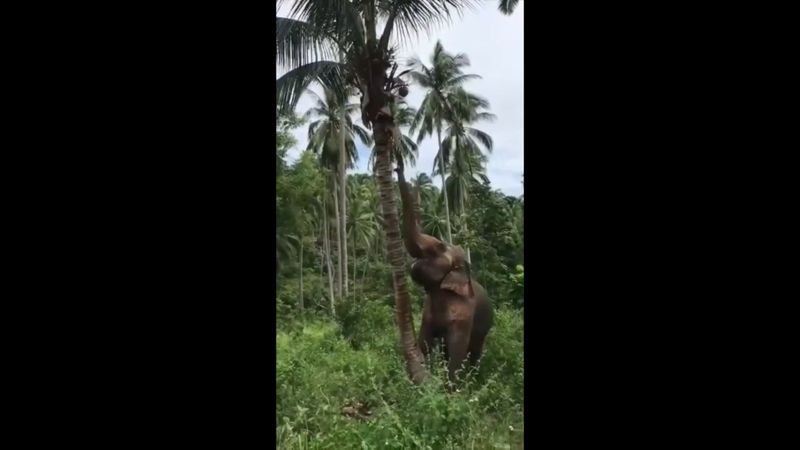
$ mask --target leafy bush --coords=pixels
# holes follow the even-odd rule
[[[277,286],[276,307],[276,316],[279,326],[299,317],[300,313],[299,306],[300,291],[299,282],[299,277],[293,278],[279,277]],[[316,314],[320,313],[329,314],[329,305],[327,280],[320,277],[319,272],[305,268],[304,273],[303,294],[305,314]]]
[[[395,338],[394,308],[383,303],[362,301],[358,302],[347,302],[337,308],[337,321],[341,328],[342,336],[350,342],[354,349],[374,347],[388,334],[391,339]]]
[[[524,267],[521,265],[516,265],[516,273],[508,275],[511,282],[511,288],[509,293],[511,304],[518,307],[524,306]]]

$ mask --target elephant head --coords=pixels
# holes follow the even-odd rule
[[[418,259],[412,266],[411,273],[412,279],[429,291],[437,289],[448,290],[464,297],[474,297],[469,263],[466,260],[464,252],[459,246],[448,246],[439,254]]]
[[[410,255],[418,259],[412,266],[411,273],[412,279],[429,291],[436,289],[449,290],[465,297],[470,297],[474,295],[469,265],[464,252],[460,247],[447,245],[435,237],[422,233],[419,226],[417,207],[415,197],[411,192],[410,185],[405,181],[402,163],[398,163],[397,172],[403,208],[403,236],[405,246]]]

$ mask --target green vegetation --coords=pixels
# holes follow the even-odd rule
[[[467,383],[456,392],[448,393],[442,385],[447,376],[443,365],[437,366],[425,383],[416,387],[406,376],[398,348],[398,341],[390,298],[383,302],[371,301],[343,308],[336,319],[316,314],[278,322],[276,378],[277,448],[286,449],[326,448],[333,449],[464,449],[523,448],[523,323],[520,311],[502,307],[497,313],[496,324],[487,341],[485,354],[477,371],[470,374]]]

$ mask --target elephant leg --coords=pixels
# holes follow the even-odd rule
[[[418,338],[418,345],[423,355],[423,356],[427,357],[429,353],[433,350],[434,346],[434,340],[433,331],[431,326],[429,322],[423,318]]]
[[[456,382],[456,372],[460,370],[467,357],[471,327],[471,323],[464,321],[454,321],[449,328],[444,342],[447,347],[448,357],[448,375],[451,382]]]
[[[476,366],[479,361],[482,354],[483,346],[484,346],[485,334],[483,335],[473,335],[470,340],[469,347],[469,357],[470,363],[473,367]]]

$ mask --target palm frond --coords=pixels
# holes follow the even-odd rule
[[[495,114],[487,112],[478,112],[474,117],[474,121],[485,121],[492,122],[498,118]]]
[[[460,85],[468,81],[480,79],[482,79],[483,78],[479,75],[475,74],[464,74],[452,78],[450,81],[453,85]]]
[[[320,60],[329,60],[335,58],[335,43],[325,35],[311,25],[303,21],[280,17],[276,17],[276,63],[282,67],[296,67]]]
[[[519,0],[499,0],[498,8],[503,14],[507,15],[511,15],[515,9],[517,5]]]
[[[352,129],[354,133],[364,145],[368,147],[372,145],[372,135],[368,131],[361,127],[357,125],[353,125]]]
[[[318,82],[326,89],[343,92],[345,84],[343,64],[330,61],[318,61],[301,66],[289,71],[276,80],[276,104],[278,114],[293,111],[300,98],[312,82]]]
[[[493,140],[490,135],[480,130],[473,128],[466,128],[467,133],[479,141],[487,151],[491,153],[493,149]]]
[[[340,50],[344,50],[349,46],[366,42],[363,21],[360,14],[357,3],[349,0],[294,0],[289,16],[293,18],[302,20],[313,25],[317,33],[326,34],[335,38],[338,42]]]
[[[313,139],[313,137],[316,133],[317,128],[319,127],[322,122],[322,120],[317,120],[309,124],[308,131],[308,139],[310,143]]]
[[[475,0],[377,0],[376,5],[378,9],[387,20],[387,26],[392,19],[392,27],[388,31],[396,30],[397,40],[404,45],[408,44],[422,32],[430,33],[433,29],[450,23],[454,17],[461,17],[465,11],[474,9],[482,2]]]

